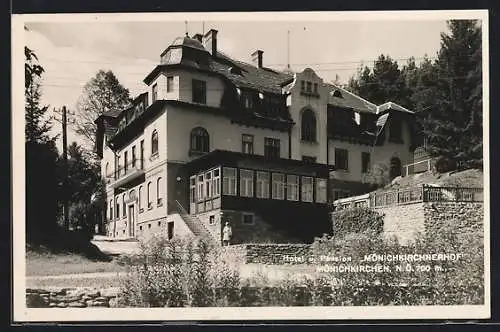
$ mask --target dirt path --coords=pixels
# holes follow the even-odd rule
[[[55,275],[33,276],[26,276],[26,280],[49,280],[56,279],[54,280],[63,279],[77,279],[110,278],[115,278],[119,276],[124,274],[124,272],[95,272],[94,273],[90,273],[68,274]]]

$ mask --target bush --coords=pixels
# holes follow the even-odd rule
[[[240,278],[237,262],[232,262],[221,248],[213,247],[202,241],[190,239],[180,240],[166,240],[162,238],[155,238],[144,244],[141,254],[134,258],[132,267],[124,281],[119,303],[123,306],[158,307],[217,306],[363,306],[388,305],[471,305],[484,303],[484,267],[482,238],[476,234],[457,236],[455,231],[450,230],[418,237],[415,242],[404,246],[395,241],[366,235],[338,238],[325,236],[315,240],[311,248],[311,256],[316,259],[309,265],[311,273],[300,278],[290,275],[278,281],[270,280],[266,274],[258,273],[245,280]],[[365,259],[370,255],[399,254],[428,254],[459,253],[464,255],[460,261],[423,261],[419,262],[376,260]],[[347,265],[353,266],[377,264],[390,267],[389,271],[380,273],[372,272],[345,272],[320,270],[319,267]],[[320,255],[350,258],[345,262],[326,262],[320,260]],[[433,267],[426,271],[416,269],[416,265]],[[406,264],[411,264],[412,269],[406,270]]]
[[[318,272],[314,277],[316,283],[323,284],[337,280],[340,285],[333,287],[330,295],[334,298],[332,305],[449,305],[480,304],[484,303],[484,270],[483,239],[475,234],[471,234],[458,236],[454,230],[448,229],[438,233],[432,233],[425,236],[419,236],[415,242],[408,245],[401,245],[395,240],[388,241],[377,237],[354,237],[341,239],[330,237],[324,237],[316,240],[312,247],[313,255],[317,259],[316,263],[320,265],[319,256],[334,255],[338,257],[350,257],[352,261],[345,263],[331,263],[331,265],[348,264],[352,265],[369,264],[379,264],[389,266],[391,271],[382,273],[352,273]],[[378,254],[434,254],[459,253],[464,255],[459,261],[428,261],[414,262],[400,261],[382,261],[362,262],[367,255]],[[319,302],[327,302],[328,297],[322,296],[320,290],[314,290],[320,293],[317,297]],[[430,266],[430,271],[419,270],[418,267]],[[408,262],[412,267],[411,271],[406,270]],[[399,272],[396,266],[402,267]]]
[[[230,265],[220,253],[220,248],[215,247],[202,239],[176,239],[168,240],[162,237],[153,237],[148,241],[141,244],[141,254],[130,260],[134,262],[123,281],[123,286],[119,302],[123,306],[157,307],[214,306],[228,306],[238,302],[237,296],[240,284],[239,272]]]
[[[457,169],[457,162],[454,160],[450,158],[446,157],[439,157],[436,161],[433,168],[434,168],[435,172],[440,173],[444,173]]]
[[[384,220],[383,215],[367,207],[357,207],[359,208],[346,209],[338,211],[332,213],[333,233],[335,237],[343,237],[350,233],[371,234],[375,234],[377,235],[381,233],[383,229],[383,224]]]

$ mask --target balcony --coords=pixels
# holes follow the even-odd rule
[[[107,174],[106,179],[106,183],[112,188],[117,188],[138,177],[144,175],[144,162],[139,159],[128,163],[124,166],[120,165],[120,167],[113,173]]]

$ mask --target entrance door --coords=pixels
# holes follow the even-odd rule
[[[168,239],[172,239],[174,235],[174,222],[168,222],[167,227],[167,235]]]
[[[395,157],[393,157],[390,162],[390,178],[391,180],[398,176],[401,176],[402,172],[401,162],[399,158]]]
[[[128,214],[129,236],[131,237],[135,237],[135,217],[134,208],[134,204],[130,205],[129,204]]]

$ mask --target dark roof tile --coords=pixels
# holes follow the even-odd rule
[[[211,69],[225,77],[238,87],[254,89],[259,91],[272,93],[281,94],[281,89],[283,84],[293,79],[293,75],[289,73],[281,72],[267,68],[261,68],[239,61],[234,60],[223,53],[218,52],[216,57],[212,59],[210,66]],[[240,74],[231,69],[236,67],[240,69]]]

